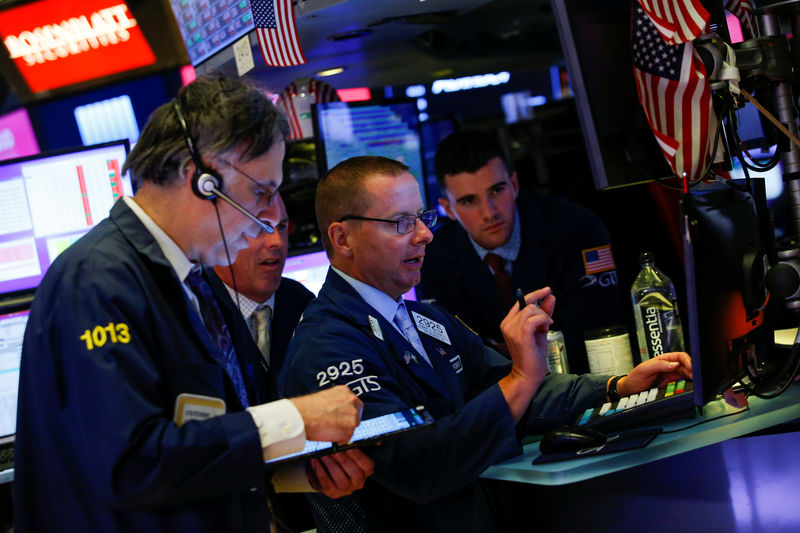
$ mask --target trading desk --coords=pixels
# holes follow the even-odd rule
[[[741,412],[719,400],[706,405],[701,416],[661,424],[666,433],[660,434],[644,448],[587,458],[535,465],[530,462],[539,455],[538,439],[525,445],[522,456],[491,467],[482,475],[497,497],[500,512],[511,531],[574,531],[584,527],[596,531],[686,532],[695,531],[800,531],[800,435],[796,421],[800,420],[800,384],[794,383],[779,397],[767,400],[751,397],[749,410]]]

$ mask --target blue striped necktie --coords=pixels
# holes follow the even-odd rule
[[[190,272],[186,279],[186,283],[197,297],[201,315],[208,331],[219,350],[220,361],[231,378],[237,395],[244,408],[248,407],[247,391],[228,327],[224,320],[217,302],[208,283],[203,277],[201,268]]]

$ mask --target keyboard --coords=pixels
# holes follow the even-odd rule
[[[678,380],[660,388],[656,387],[621,399],[617,402],[607,402],[599,407],[587,409],[576,421],[577,425],[592,428],[602,432],[619,431],[631,428],[656,425],[669,420],[694,417],[696,413],[694,402],[692,382],[687,380]]]

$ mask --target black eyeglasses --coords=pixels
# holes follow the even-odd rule
[[[352,215],[347,215],[339,219],[338,222],[343,222],[349,220],[358,220],[375,221],[396,224],[396,229],[399,234],[406,234],[416,230],[416,222],[419,218],[427,228],[431,228],[436,224],[438,217],[438,212],[435,210],[427,210],[418,215],[403,215],[394,220],[367,217]]]

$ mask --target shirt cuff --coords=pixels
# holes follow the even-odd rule
[[[277,468],[273,474],[272,479],[272,484],[276,493],[280,493],[315,492],[309,481],[306,471],[306,462],[295,462],[295,463]]]
[[[293,403],[288,398],[247,408],[258,429],[265,461],[279,456],[297,452],[302,450],[305,444],[305,429],[302,417]]]

